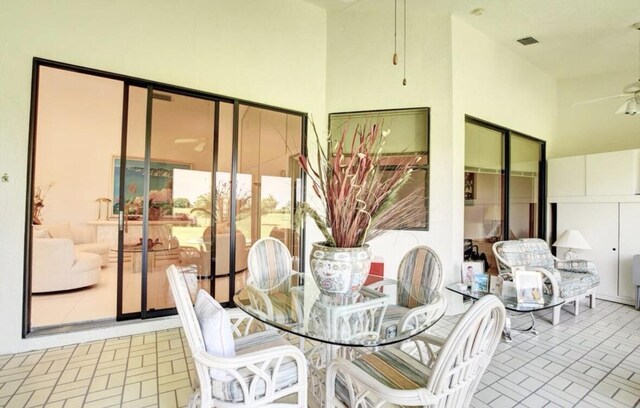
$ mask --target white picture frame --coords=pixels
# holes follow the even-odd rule
[[[544,304],[542,278],[540,272],[530,271],[517,271],[514,275],[514,279],[517,295],[517,299],[518,303]]]
[[[484,273],[484,262],[480,261],[465,261],[462,265],[461,277],[461,281],[469,286],[473,285],[475,275]]]

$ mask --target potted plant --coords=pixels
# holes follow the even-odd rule
[[[380,123],[370,123],[356,127],[352,140],[347,142],[346,126],[338,140],[333,143],[330,138],[327,151],[322,149],[315,124],[311,123],[318,143],[318,150],[315,163],[311,164],[308,157],[301,155],[297,159],[309,179],[314,193],[320,198],[323,215],[306,202],[299,205],[297,216],[298,223],[304,215],[309,215],[323,234],[325,242],[314,243],[310,256],[310,270],[321,291],[326,294],[345,294],[357,292],[368,275],[372,255],[367,242],[373,238],[390,230],[401,229],[425,217],[424,196],[418,191],[414,191],[400,199],[397,193],[401,186],[411,177],[412,167],[419,162],[420,157],[402,156],[391,166],[384,167],[386,163],[382,151],[389,131],[382,131]]]

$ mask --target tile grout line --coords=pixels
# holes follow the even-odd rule
[[[102,346],[97,360],[96,363],[93,368],[93,373],[91,377],[91,380],[82,401],[82,406],[84,406],[88,395],[95,378],[95,373],[100,362],[104,348],[106,344],[106,340],[102,340]]]
[[[7,402],[8,404],[15,395],[17,395],[17,391],[24,385],[24,383],[29,377],[33,371],[44,355],[46,355],[47,350],[44,350],[43,354],[38,359],[29,372],[21,382],[19,386],[16,388],[16,392],[12,394]],[[2,366],[4,367],[11,359],[15,358],[16,354],[13,354],[11,358]],[[33,394],[33,392],[32,394],[29,398],[30,400]],[[1,371],[3,369],[0,369],[0,373]]]
[[[524,400],[532,395],[537,395],[537,391],[546,385],[550,383],[550,381],[556,378],[569,367],[564,367],[564,369],[556,374],[554,374],[552,378],[549,379],[540,386],[533,391],[530,391],[528,395],[521,399],[516,401],[517,404]],[[595,349],[599,345],[608,340],[614,335],[612,334],[604,340],[603,340],[595,346],[590,349],[582,355],[582,357]],[[506,375],[501,376],[499,380],[494,382],[494,384],[500,380],[506,379],[509,380],[508,376],[512,374],[519,369],[514,369]],[[517,345],[530,342],[538,336],[532,336],[532,337],[521,342]],[[609,312],[608,315],[612,314],[611,313],[621,309],[624,306],[618,305],[614,310]],[[499,396],[491,400],[487,405],[489,405],[492,403],[505,394],[501,393]],[[544,333],[556,327],[552,325],[541,332]],[[557,344],[549,349],[550,350],[558,346]],[[561,341],[563,345],[568,339]],[[569,311],[565,310],[565,312],[569,314]],[[509,399],[514,399],[508,396],[507,396]],[[569,400],[565,402],[571,403]],[[590,311],[594,309],[589,308]],[[549,400],[548,403],[552,403]],[[573,406],[575,407],[575,403]],[[593,390],[593,388],[590,389]],[[560,390],[563,391],[565,390]],[[582,400],[578,401],[579,402]]]
[[[65,364],[63,369],[60,372],[60,374],[56,380],[56,381],[44,404],[42,406],[46,406],[49,402],[50,397],[53,395],[54,391],[58,385],[60,378],[66,369],[73,354],[77,348],[80,343],[73,345],[73,351],[69,357],[68,358]],[[65,402],[66,404],[66,399]]]
[[[624,358],[619,362],[612,368],[592,387],[590,391],[592,391],[609,375],[617,368],[627,359],[625,358]],[[640,349],[640,345],[637,345],[631,352],[627,353],[627,356],[631,355]],[[640,403],[640,398],[638,398],[635,405],[633,405],[637,407]],[[617,393],[622,389],[618,387],[618,389],[611,398],[617,394]],[[583,399],[588,395],[584,395],[578,402],[579,403],[583,401]]]

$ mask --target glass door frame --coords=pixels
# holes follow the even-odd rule
[[[214,101],[219,108],[220,101],[234,105],[233,137],[230,216],[235,218],[238,156],[238,130],[239,108],[240,104],[280,112],[299,117],[302,121],[301,134],[301,153],[306,154],[307,125],[308,119],[307,113],[188,88],[164,83],[61,62],[34,56],[32,64],[31,93],[28,146],[26,177],[24,254],[22,318],[22,338],[29,337],[31,330],[32,249],[33,245],[32,226],[33,222],[32,207],[34,192],[35,159],[38,110],[38,92],[40,68],[46,67],[121,81],[124,89],[122,106],[123,110],[121,134],[121,171],[120,176],[122,181],[125,167],[129,98],[129,87],[134,86],[147,89],[147,110],[149,110],[149,99],[152,95],[153,90],[164,91]],[[116,321],[150,318],[176,314],[175,308],[156,311],[142,312],[122,313],[122,271],[123,231],[120,226],[123,222],[118,221],[118,272],[116,314]],[[300,229],[299,242],[300,255],[304,254],[305,240],[305,226],[303,222]],[[235,239],[230,240],[230,270],[235,269]],[[300,170],[301,190],[300,202],[304,200],[306,195],[306,180]],[[151,118],[147,112],[145,151],[148,152],[150,134],[149,124]],[[123,205],[125,185],[120,183],[120,209]],[[235,279],[230,279],[229,290],[231,296],[235,292]],[[215,256],[211,255],[211,271],[215,271]],[[148,173],[150,157],[145,155],[145,167]],[[304,257],[300,256],[300,270],[304,271]],[[143,285],[142,299],[146,299],[146,289]],[[142,262],[146,261],[146,248],[144,248]],[[231,234],[235,232],[235,223],[231,224]],[[148,214],[148,203],[145,204],[144,214]],[[144,193],[148,196],[148,180]],[[213,163],[217,168],[217,159],[213,158]],[[228,307],[231,301],[222,304]],[[216,182],[214,173],[212,183]],[[209,290],[215,290],[213,284]],[[141,302],[141,307],[147,305]]]
[[[537,211],[538,223],[536,234],[538,238],[545,239],[546,231],[546,141],[525,134],[469,115],[465,115],[465,122],[496,131],[503,135],[503,149],[502,156],[503,164],[502,175],[503,179],[502,200],[502,205],[501,210],[503,223],[502,236],[503,240],[509,239],[509,230],[510,226],[509,222],[510,194],[511,168],[511,142],[512,136],[519,137],[538,143],[540,147],[540,158],[538,168],[538,207]]]

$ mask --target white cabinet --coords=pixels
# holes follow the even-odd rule
[[[585,155],[580,156],[575,156],[552,159],[548,159],[548,197],[574,197],[585,196],[586,192],[585,171]]]
[[[576,250],[580,258],[591,260],[595,262],[602,283],[596,290],[597,298],[630,304],[634,304],[633,291],[631,277],[631,259],[634,254],[640,254],[640,241],[636,238],[640,231],[640,203],[620,203],[616,202],[596,203],[557,203],[557,232],[559,236],[565,229],[575,229],[579,230],[591,246],[593,250]],[[565,250],[558,250],[558,255],[562,260]]]
[[[633,256],[640,253],[640,203],[620,203],[619,217],[620,221],[619,240],[620,244],[619,259],[619,296],[631,300],[635,299],[635,287],[632,283],[632,262]]]
[[[586,155],[586,196],[601,196],[632,195],[640,193],[640,188],[639,184],[640,180],[639,156],[640,150],[627,150]]]

